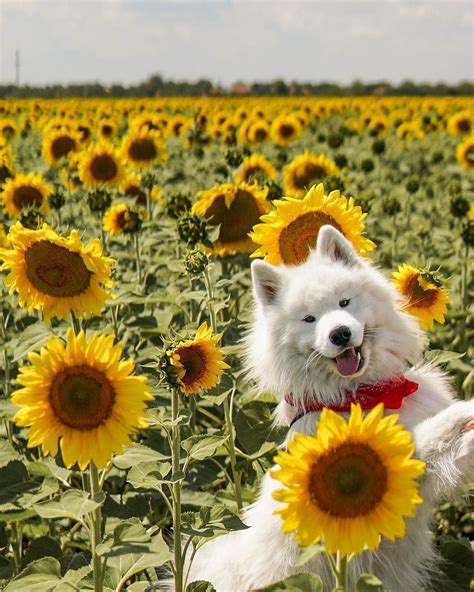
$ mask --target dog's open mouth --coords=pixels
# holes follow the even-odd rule
[[[359,372],[364,365],[364,358],[362,354],[362,345],[355,347],[350,347],[335,357],[335,361],[338,372],[343,376],[350,376]]]

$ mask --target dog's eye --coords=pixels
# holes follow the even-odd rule
[[[316,321],[315,317],[311,315],[306,315],[303,320],[308,323],[312,323]]]
[[[339,301],[339,306],[342,308],[347,307],[350,302],[350,299],[343,299]]]

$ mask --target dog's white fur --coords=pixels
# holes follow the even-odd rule
[[[348,391],[355,389],[361,383],[380,383],[402,374],[419,384],[418,392],[404,399],[400,410],[385,413],[400,413],[400,420],[413,435],[418,457],[426,461],[427,471],[420,484],[424,502],[413,519],[408,520],[406,537],[393,542],[384,540],[377,552],[361,554],[350,563],[350,579],[353,583],[359,573],[368,572],[379,576],[388,592],[417,592],[436,571],[438,561],[428,532],[433,509],[439,498],[448,496],[473,478],[474,421],[474,401],[454,401],[446,377],[434,367],[419,365],[424,339],[415,320],[402,311],[400,298],[390,284],[376,268],[356,254],[351,244],[334,228],[326,225],[319,233],[317,248],[303,265],[290,267],[274,266],[256,260],[252,266],[256,317],[246,340],[248,372],[262,391],[271,391],[282,398],[277,410],[277,420],[290,425],[296,409],[284,402],[284,395],[291,393],[296,403],[310,397],[323,404],[342,403]],[[272,491],[282,486],[267,474],[263,481],[259,498],[244,514],[244,521],[250,528],[223,536],[205,545],[198,551],[191,568],[189,581],[206,580],[211,582],[218,592],[242,592],[257,589],[301,571],[315,572],[323,579],[325,591],[332,589],[332,575],[323,554],[303,567],[295,568],[298,551],[292,536],[284,535],[281,529],[281,518],[273,513],[278,504],[272,497]],[[350,346],[361,346],[365,364],[354,376],[346,377],[339,375],[333,358],[342,350],[329,341],[330,330],[342,325],[349,327],[352,334]],[[296,421],[289,431],[288,438],[293,432],[314,433],[318,413],[312,411]],[[339,301],[350,299],[349,305],[341,309]],[[315,322],[304,322],[306,315],[315,317]]]

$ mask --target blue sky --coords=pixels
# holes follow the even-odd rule
[[[18,47],[21,58],[21,80],[32,84],[91,81],[131,83],[140,81],[155,73],[174,78],[195,80],[203,76],[224,84],[237,80],[269,80],[279,77],[289,80],[329,80],[347,83],[357,78],[367,81],[385,79],[396,83],[407,78],[419,81],[440,81],[453,82],[474,77],[474,4],[469,0],[216,0],[210,1],[108,0],[0,0],[0,82],[14,81],[14,52]]]

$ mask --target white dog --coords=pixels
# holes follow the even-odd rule
[[[474,401],[454,402],[446,377],[433,367],[419,364],[424,339],[416,321],[402,311],[399,295],[379,271],[356,254],[351,244],[334,227],[326,226],[320,230],[317,247],[304,264],[291,267],[273,266],[261,261],[253,262],[252,273],[256,305],[254,322],[247,338],[247,363],[249,374],[262,390],[277,394],[281,399],[277,412],[278,421],[291,425],[288,437],[294,432],[314,433],[319,413],[310,411],[300,417],[303,401],[329,406],[342,405],[360,384],[382,385],[395,378],[405,377],[419,386],[416,392],[404,397],[400,409],[385,412],[400,414],[400,420],[413,435],[418,457],[427,462],[427,471],[421,483],[421,492],[424,502],[408,522],[406,537],[393,542],[384,539],[378,551],[360,555],[350,563],[350,581],[354,581],[360,573],[372,573],[380,578],[388,592],[418,592],[436,571],[437,559],[428,531],[433,509],[438,499],[449,495],[473,478],[474,422]],[[191,567],[190,581],[209,580],[219,592],[243,592],[257,589],[301,571],[317,573],[323,580],[325,590],[332,590],[332,574],[323,554],[301,568],[294,567],[299,552],[293,537],[282,533],[280,516],[272,514],[279,504],[272,497],[272,491],[282,485],[267,474],[263,481],[260,495],[256,503],[245,511],[244,521],[250,528],[217,538],[199,550]]]

